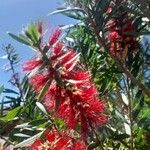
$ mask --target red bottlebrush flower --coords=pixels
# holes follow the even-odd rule
[[[41,35],[43,30],[42,26],[42,22],[38,22],[38,31]]]
[[[29,148],[29,150],[40,150],[42,146],[43,143],[42,142],[40,139],[37,139]]]
[[[136,49],[138,44],[137,43],[136,37],[133,35],[127,35],[126,32],[128,33],[132,33],[135,32],[135,29],[131,21],[132,20],[128,20],[126,23],[126,25],[125,23],[122,29],[122,34],[124,45],[128,45],[130,51],[132,51]]]
[[[43,102],[44,104],[48,109],[49,110],[53,111],[55,106],[55,101],[56,95],[59,93],[55,92],[58,90],[56,90],[57,86],[56,87],[56,82],[52,82],[44,98]]]
[[[48,90],[48,91],[44,99],[44,103],[45,105],[50,111],[55,110],[55,115],[65,120],[66,126],[67,124],[68,129],[73,129],[77,126],[77,122],[81,124],[81,128],[83,135],[84,136],[88,131],[92,125],[94,126],[99,124],[103,124],[107,122],[107,119],[105,115],[103,115],[105,104],[101,101],[98,98],[98,93],[95,87],[91,82],[90,74],[86,72],[82,71],[76,71],[68,74],[67,78],[66,78],[68,82],[68,86],[64,89],[60,87],[59,86],[56,82],[53,82]]]
[[[54,52],[53,57],[56,56],[58,57],[62,52],[62,47],[63,49],[64,44],[60,42],[59,42],[54,46],[53,50],[53,54]],[[52,59],[52,58],[51,57],[51,59]]]
[[[107,119],[105,115],[103,115],[105,104],[101,101],[98,98],[98,93],[94,85],[91,83],[89,74],[84,72],[82,73],[80,71],[78,76],[78,71],[73,73],[71,74],[73,74],[70,78],[72,82],[67,88],[66,90],[62,89],[61,92],[59,92],[62,98],[59,99],[60,104],[57,112],[56,113],[57,116],[65,120],[66,124],[69,129],[74,129],[79,121],[80,124],[81,122],[81,129],[85,131],[83,134],[83,136],[87,133],[90,128],[90,126],[94,125],[103,124],[107,122]],[[81,73],[84,75],[82,79]],[[76,80],[73,79],[76,78]]]
[[[64,70],[71,71],[72,70],[78,61],[79,56],[74,52],[71,50],[69,50],[69,51],[65,53],[59,58],[60,64],[62,66],[66,69]]]
[[[50,46],[51,46],[57,42],[62,32],[59,28],[57,29],[56,29],[50,38],[48,43],[49,45]]]
[[[94,85],[89,86],[89,87],[82,90],[81,94],[78,94],[76,98],[78,98],[80,101],[80,103],[78,103],[78,107],[80,114],[79,113],[79,118],[81,121],[81,133],[84,138],[86,135],[86,134],[91,127],[94,127],[98,125],[102,125],[106,123],[107,122],[107,118],[106,115],[103,114],[105,106],[104,102],[100,101],[97,96],[97,91]]]
[[[114,56],[120,59],[122,57],[122,53],[121,42],[112,42],[110,46],[110,53]]]
[[[75,109],[75,105],[72,105],[70,101],[70,99],[68,99],[68,102],[65,101],[61,103],[59,107],[57,113],[56,111],[56,116],[57,116],[63,119],[64,120],[65,120],[66,125],[68,129],[74,129],[76,127],[78,118],[77,114],[78,115]]]
[[[125,51],[127,47],[128,49],[128,51],[134,51],[138,44],[134,35],[127,35],[126,32],[129,33],[133,33],[135,30],[133,25],[131,21],[132,20],[129,20],[127,13],[125,13],[121,15],[123,19],[119,18],[117,19],[119,20],[114,20],[112,21],[113,25],[110,25],[109,23],[108,30],[109,28],[108,38],[110,42],[110,53],[118,58],[122,58],[121,57],[125,59],[127,57],[122,55],[124,55],[124,53],[123,51]]]
[[[110,33],[108,38],[109,38],[110,41],[117,42],[119,39],[119,35],[117,31],[114,31]]]
[[[23,70],[26,71],[31,71],[42,64],[43,62],[41,59],[37,57],[37,58],[32,59],[26,62],[23,66]]]
[[[89,72],[85,71],[76,70],[75,72],[71,72],[69,73],[67,78],[66,79],[67,82],[73,85],[77,88],[79,88],[83,86],[84,85],[89,84],[90,79],[90,75]]]
[[[46,83],[49,79],[49,77],[45,75],[41,74],[38,74],[34,76],[30,79],[30,82],[34,88],[35,90],[35,91],[39,92],[45,85]]]
[[[71,137],[70,137],[66,135],[64,136],[57,142],[56,146],[56,150],[67,150],[71,149],[72,145],[71,141],[72,143],[72,141]]]
[[[44,96],[42,101],[49,111],[53,112],[54,116],[62,118],[65,122],[68,129],[75,129],[78,123],[81,127],[82,138],[83,136],[84,138],[86,134],[92,127],[106,123],[107,119],[105,115],[103,114],[105,106],[103,102],[99,100],[97,91],[95,86],[91,80],[91,76],[89,72],[84,71],[80,68],[75,67],[78,61],[79,55],[75,53],[72,49],[67,49],[63,50],[64,44],[57,41],[61,33],[61,30],[56,30],[50,39],[49,42],[50,49],[46,53],[48,63],[43,61],[39,58],[34,59],[26,63],[24,67],[26,71],[31,71],[37,67],[40,67],[40,70],[37,70],[36,74],[31,77],[30,81],[34,88],[36,92],[40,92],[40,90],[46,85],[47,81],[51,81],[51,85],[49,86],[48,90]],[[43,143],[41,148],[51,150],[71,150],[73,143],[76,148],[84,146],[80,143],[75,143],[72,138],[68,136],[63,134],[59,134],[53,130],[47,136],[47,141]],[[46,63],[45,68],[43,67]]]
[[[47,133],[46,136],[46,138],[50,143],[55,141],[56,136],[58,136],[60,135],[56,132],[58,131],[53,130],[52,131]]]
[[[73,138],[62,132],[59,132],[55,130],[51,130],[50,132],[46,134],[44,138],[45,138],[45,141],[44,139],[42,143],[40,139],[39,139],[34,142],[30,147],[29,150],[42,150],[40,149],[47,150],[77,150],[78,147],[78,150],[86,150],[86,146],[84,142],[81,140],[80,142],[79,140],[75,141]]]
[[[64,53],[64,55],[63,55],[59,58],[61,62],[61,64],[69,63],[67,62],[69,61],[73,58],[75,57],[75,53],[72,51],[66,51],[68,52]]]
[[[79,140],[75,142],[72,148],[72,150],[85,150],[86,148],[86,147],[85,143],[81,140],[82,141]]]
[[[120,14],[109,21],[108,22],[106,25],[106,27],[108,31],[108,39],[110,43],[110,54],[111,54],[119,59],[121,58],[121,59],[125,60],[127,56],[128,52],[134,51],[138,46],[138,43],[135,36],[133,35],[127,35],[126,32],[128,33],[132,33],[135,32],[135,29],[133,24],[127,12],[122,12],[122,9]],[[106,14],[111,14],[114,7],[116,4],[116,2],[110,2],[110,4],[107,10],[106,9]]]
[[[49,57],[51,65],[52,66],[48,66],[47,69],[44,69],[44,67],[41,71],[40,69],[40,73],[37,69],[37,74],[32,76],[30,80],[31,83],[37,92],[39,92],[44,86],[48,80],[55,80],[56,76],[56,71],[58,76],[59,74],[59,78],[62,80],[66,78],[68,73],[73,69],[76,64],[78,60],[78,55],[74,52],[71,50],[65,52],[64,53],[62,49],[63,45],[62,43],[57,43],[51,51],[51,55]],[[35,58],[37,59],[33,59],[25,63],[24,68],[24,70],[29,71],[31,71],[37,67],[39,67],[41,66],[43,62],[40,58]],[[59,68],[61,69],[58,69]]]

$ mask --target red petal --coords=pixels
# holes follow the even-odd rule
[[[35,90],[38,92],[44,87],[46,83],[49,79],[48,76],[45,76],[41,74],[38,74],[34,76],[30,79],[30,81]]]
[[[38,22],[38,31],[41,35],[42,33],[42,22]]]
[[[79,141],[76,141],[73,145],[71,150],[86,150],[86,146],[84,142],[81,140],[77,140]]]
[[[51,46],[56,43],[60,36],[62,32],[59,28],[57,29],[56,29],[50,38],[49,43],[48,41],[49,45],[50,46]]]
[[[42,145],[42,141],[39,139],[37,139],[29,148],[29,150],[40,150],[40,148]]]
[[[23,70],[26,71],[31,71],[36,68],[36,67],[41,65],[42,64],[42,60],[38,58],[36,58],[31,60],[30,60],[26,62],[23,66]]]

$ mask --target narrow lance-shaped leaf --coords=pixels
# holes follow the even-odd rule
[[[13,34],[8,32],[8,36],[9,35],[14,39],[19,42],[29,46],[31,46],[31,44],[26,37],[18,36],[17,36]]]
[[[31,136],[21,133],[15,133],[14,136],[23,138],[27,138],[31,137]]]
[[[45,123],[48,123],[48,120],[45,118],[40,118],[42,119],[37,119],[30,122],[27,124],[34,126],[39,126]],[[37,105],[39,105],[38,103]]]
[[[47,112],[43,105],[39,102],[36,102],[37,107],[43,112],[46,114],[47,114]]]
[[[22,107],[20,106],[18,107],[17,107],[8,112],[8,114],[4,117],[1,119],[8,121],[13,120],[18,114]]]
[[[51,82],[52,81],[48,80],[45,85],[42,89],[37,98],[38,101],[42,101],[41,100],[45,95],[51,83]]]
[[[6,89],[5,88],[4,93],[11,93],[9,94],[13,93],[11,94],[17,94],[18,96],[19,93],[11,89]]]
[[[3,93],[4,89],[4,86],[0,86],[0,94]]]
[[[42,135],[43,131],[35,135],[30,138],[29,138],[26,140],[25,140],[22,142],[16,145],[15,148],[22,147],[27,147],[31,145],[34,141]]]
[[[80,8],[77,7],[73,8],[69,8],[71,7],[68,8],[54,11],[53,12],[48,14],[48,16],[57,14],[66,12],[70,11],[71,12],[75,11],[74,12],[78,11],[76,12],[83,12],[81,13],[86,14],[84,10]]]

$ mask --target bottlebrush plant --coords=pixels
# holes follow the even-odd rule
[[[64,120],[65,125],[65,130],[68,132],[76,132],[77,138],[84,142],[78,142],[74,144],[75,138],[73,141],[74,135],[71,137],[68,136],[60,138],[62,135],[53,139],[53,145],[48,138],[49,143],[46,144],[39,140],[36,140],[34,144],[30,148],[31,150],[44,148],[45,144],[47,149],[60,149],[61,146],[63,150],[64,149],[86,149],[89,142],[88,135],[93,134],[99,142],[100,142],[95,132],[97,127],[104,125],[108,122],[108,118],[104,111],[106,106],[104,101],[100,100],[98,92],[95,85],[92,81],[91,75],[90,71],[85,69],[79,65],[79,54],[71,48],[66,46],[65,44],[60,38],[62,31],[58,28],[57,28],[46,43],[43,33],[44,31],[42,23],[33,24],[26,29],[23,36],[32,41],[37,52],[37,56],[26,62],[23,66],[23,70],[29,73],[29,82],[33,87],[37,95],[37,101],[41,102],[48,113],[48,117],[51,122],[51,131],[55,136],[55,132],[53,129],[57,130],[58,134],[60,129],[53,123],[56,117]],[[29,29],[37,35],[32,38],[33,33],[29,33]],[[11,34],[9,34],[13,37],[18,38]]]
[[[129,53],[133,53],[134,50],[135,52],[138,47],[138,43],[135,35],[130,35],[130,34],[135,32],[135,28],[131,20],[130,18],[129,20],[129,16],[127,12],[121,12],[121,14],[118,14],[120,15],[113,18],[113,19],[109,21],[107,27],[108,25],[108,38],[110,42],[110,53],[119,59],[123,59],[125,62],[125,60]]]
[[[95,130],[96,125],[102,125],[107,123],[107,118],[104,112],[105,105],[103,101],[100,100],[98,96],[98,92],[91,78],[90,71],[84,70],[79,66],[78,67],[79,55],[73,49],[67,48],[63,42],[58,39],[61,33],[60,29],[56,29],[50,38],[48,42],[44,42],[43,39],[44,38],[41,31],[43,29],[40,22],[37,28],[38,29],[40,28],[40,32],[38,31],[39,36],[40,40],[45,44],[38,43],[37,48],[37,53],[40,53],[36,57],[31,60],[26,62],[24,66],[24,70],[30,72],[31,75],[34,70],[34,74],[29,78],[30,82],[35,90],[39,94],[38,100],[45,105],[47,111],[53,114],[53,116],[63,119],[65,123],[68,130],[75,129],[79,126],[80,130],[81,139],[87,143],[87,135],[89,132]],[[60,140],[55,139],[56,144]],[[40,95],[42,91],[42,96]]]
[[[28,83],[22,88],[23,92],[24,103],[18,108],[13,109],[10,114],[15,114],[13,119],[9,119],[11,115],[7,115],[1,118],[1,122],[8,125],[13,123],[8,121],[14,121],[17,116],[17,124],[11,132],[5,146],[12,145],[14,149],[45,150],[109,150],[113,149],[122,150],[142,150],[149,149],[150,145],[149,141],[150,121],[149,117],[150,113],[149,109],[150,103],[149,99],[150,95],[149,72],[149,40],[145,41],[145,37],[149,32],[150,22],[144,20],[149,18],[145,12],[148,8],[142,10],[143,6],[150,5],[144,0],[144,4],[139,1],[126,0],[122,1],[118,0],[75,0],[66,0],[66,8],[61,8],[48,15],[56,15],[60,13],[66,16],[78,20],[75,25],[60,26],[51,31],[51,35],[48,34],[48,27],[45,31],[44,23],[39,21],[28,26],[19,36],[9,33],[11,37],[35,50],[35,56],[23,64],[23,70],[28,78]]]

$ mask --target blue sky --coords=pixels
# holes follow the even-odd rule
[[[47,16],[47,14],[55,10],[63,5],[63,0],[0,0],[0,57],[4,55],[5,55],[2,49],[1,50],[2,44],[6,44],[11,43],[15,48],[20,55],[22,59],[21,63],[30,58],[34,55],[31,49],[26,46],[19,43],[10,38],[7,34],[8,31],[15,34],[18,34],[24,26],[28,25],[31,21],[37,21],[39,18],[50,25],[56,26],[60,24],[68,24],[72,23],[73,20],[69,20],[68,18],[61,15],[49,16]],[[7,83],[11,75],[3,70],[4,63],[5,65],[7,61],[3,59],[0,59],[0,85],[4,85],[7,87],[11,85]],[[22,71],[21,67],[17,70],[21,73],[22,73]]]

